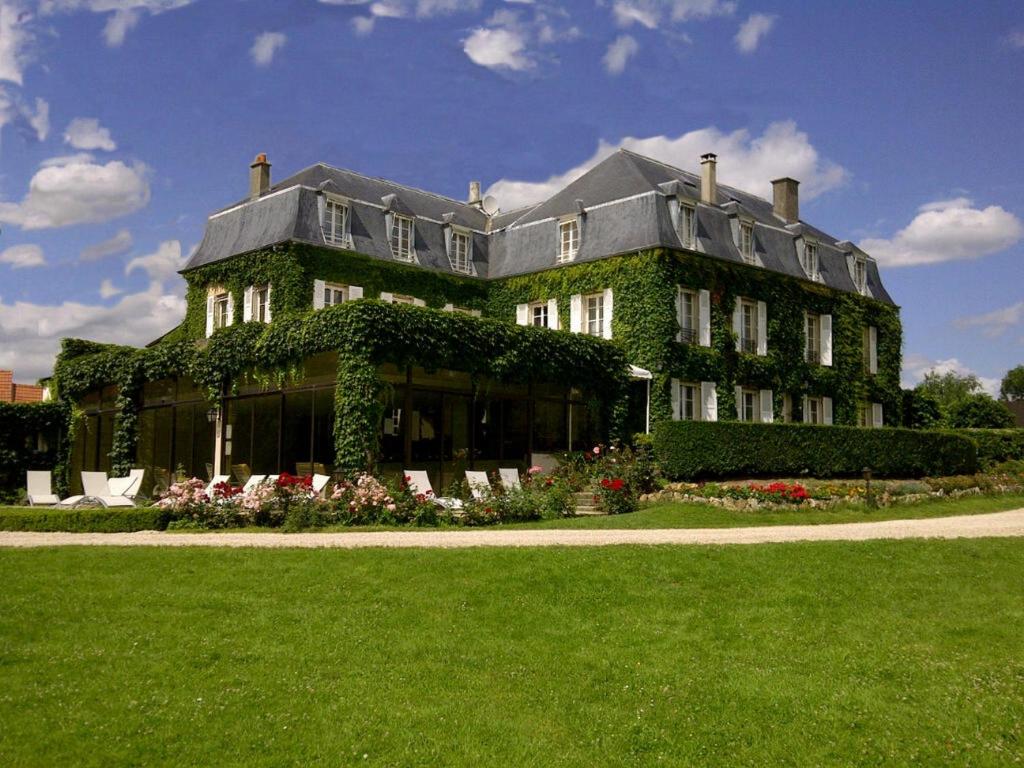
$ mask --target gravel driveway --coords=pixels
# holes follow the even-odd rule
[[[494,529],[319,533],[183,533],[148,531],[132,533],[72,533],[0,532],[0,547],[105,546],[163,546],[299,548],[441,548],[641,545],[702,544],[749,544],[806,541],[858,541],[874,539],[1014,537],[1024,536],[1024,508],[1000,513],[922,519],[836,524],[709,529],[498,530]]]

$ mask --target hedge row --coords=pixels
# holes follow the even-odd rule
[[[972,439],[977,445],[979,463],[982,467],[1010,460],[1024,460],[1024,428],[1014,428],[1012,429],[963,429],[951,431],[952,433]]]
[[[116,508],[112,509],[98,508],[60,509],[40,507],[36,508],[0,508],[0,530],[11,531],[82,532],[128,532],[165,529],[168,522],[167,512],[154,507],[142,508]]]
[[[820,478],[860,476],[867,466],[875,476],[909,478],[975,473],[978,468],[977,450],[974,442],[963,436],[941,432],[903,429],[868,429],[840,426],[827,427],[798,424],[754,424],[735,422],[678,422],[659,423],[653,432],[655,456],[664,474],[671,480],[689,480],[735,476],[807,476]]]

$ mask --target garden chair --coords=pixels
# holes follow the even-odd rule
[[[232,471],[238,483],[239,484],[244,486],[248,481],[252,474],[252,471],[249,465],[243,463],[232,465]]]
[[[323,495],[330,480],[330,476],[325,474],[314,474],[312,477],[312,489],[317,497],[318,496]]]
[[[463,505],[461,499],[446,497],[438,497],[434,492],[430,482],[427,471],[404,470],[404,475],[409,488],[415,494],[422,494],[428,497],[432,501],[445,508],[451,510],[461,510]]]
[[[214,489],[218,484],[228,482],[229,480],[229,475],[215,475],[205,489],[205,493],[208,499],[212,499],[213,495]]]
[[[123,477],[111,478],[107,481],[111,496],[123,496],[134,501],[140,492],[145,473],[145,469],[131,469],[128,476]]]
[[[481,500],[492,494],[492,489],[486,472],[466,470],[465,474],[469,487],[474,499]]]
[[[52,476],[50,471],[27,471],[27,501],[30,506],[51,506],[59,504],[61,500],[52,492]]]
[[[279,478],[279,474],[272,474],[266,476],[265,482],[271,485],[276,484]]]
[[[79,502],[84,503],[91,502],[96,503],[104,507],[116,507],[135,506],[134,501],[124,495],[114,494],[111,490],[106,472],[83,472],[81,474],[84,494]]]
[[[264,482],[267,476],[260,474],[252,474],[243,486],[243,492],[247,493],[253,490]]]
[[[521,483],[519,473],[516,468],[499,468],[499,472],[502,484],[507,491],[516,490],[521,490]]]
[[[296,462],[296,475],[299,477],[309,476],[313,474],[313,466],[312,462]]]
[[[330,475],[331,473],[327,471],[327,470],[324,464],[318,462],[313,464],[313,468],[312,470],[314,474],[326,475]]]

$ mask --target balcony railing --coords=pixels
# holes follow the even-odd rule
[[[757,354],[757,343],[756,339],[750,338],[742,338],[740,342],[741,351],[748,354]]]
[[[696,329],[690,328],[681,328],[679,338],[681,342],[688,344],[696,344],[698,339],[698,333]]]

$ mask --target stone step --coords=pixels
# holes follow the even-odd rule
[[[606,513],[599,509],[595,499],[595,493],[591,491],[582,491],[574,494],[575,500],[575,512],[576,516],[604,516]]]

